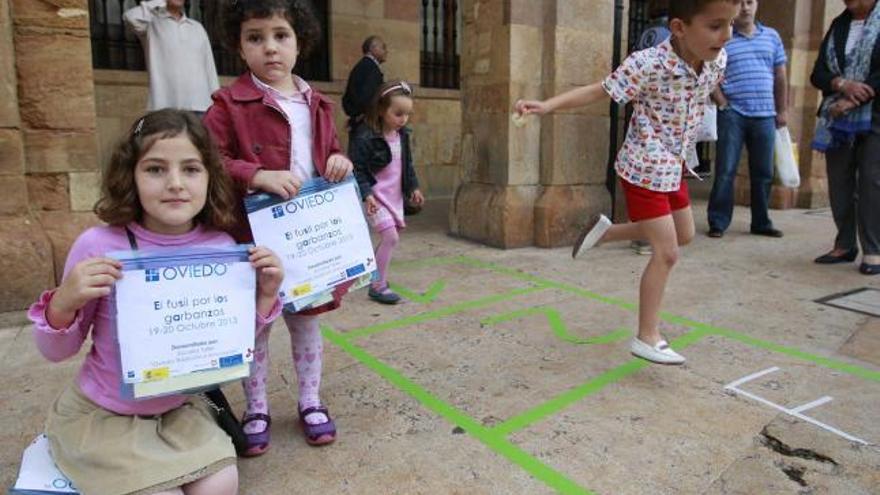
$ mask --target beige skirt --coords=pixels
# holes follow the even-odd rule
[[[136,495],[156,493],[191,482],[235,464],[235,451],[229,437],[217,424],[207,404],[196,396],[180,407],[159,416],[146,417],[118,415],[95,404],[82,393],[77,385],[73,384],[60,394],[49,411],[46,426],[46,432],[55,462],[63,473],[68,476],[83,495]]]

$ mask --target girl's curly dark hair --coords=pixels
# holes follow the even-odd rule
[[[95,214],[106,223],[117,226],[125,225],[133,221],[143,221],[144,209],[139,199],[135,177],[135,169],[138,162],[157,141],[182,135],[187,137],[199,152],[208,175],[208,185],[205,205],[195,218],[195,222],[213,229],[228,231],[238,224],[238,202],[232,181],[222,165],[219,154],[209,133],[196,116],[188,111],[173,109],[164,109],[148,113],[134,123],[125,137],[117,144],[111,159],[102,176],[101,195],[94,208]]]
[[[288,20],[296,35],[299,54],[298,58],[305,59],[319,43],[322,35],[321,28],[313,9],[310,1],[306,0],[225,0],[222,11],[223,17],[225,43],[231,52],[236,53],[240,51],[241,26],[246,20],[268,18],[277,14]]]

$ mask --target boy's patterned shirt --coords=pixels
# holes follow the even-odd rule
[[[604,90],[618,103],[623,104],[634,101],[634,109],[626,138],[617,156],[616,165],[617,174],[626,181],[653,191],[663,192],[678,191],[689,148],[694,147],[709,96],[722,80],[726,64],[726,54],[723,49],[715,60],[705,62],[700,75],[674,52],[669,39],[656,47],[633,53],[602,83]]]

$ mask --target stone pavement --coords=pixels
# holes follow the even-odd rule
[[[330,494],[529,494],[552,493],[647,494],[880,494],[880,325],[877,318],[813,302],[822,297],[861,288],[880,289],[880,279],[861,276],[854,265],[816,266],[810,260],[830,247],[833,227],[829,212],[773,211],[773,219],[786,235],[782,240],[748,236],[748,209],[737,208],[734,225],[722,240],[705,238],[704,203],[696,206],[698,238],[684,250],[667,291],[663,330],[689,360],[682,368],[651,365],[631,357],[626,346],[635,325],[639,275],[648,257],[635,255],[624,245],[605,245],[572,262],[568,249],[496,250],[445,236],[445,204],[434,203],[405,232],[391,277],[409,301],[391,308],[368,302],[364,293],[350,294],[343,308],[324,319],[326,343],[323,397],[337,420],[341,435],[333,446],[313,449],[305,444],[295,418],[294,382],[285,328],[274,327],[270,387],[274,423],[272,450],[261,458],[240,461],[243,494],[325,493]],[[4,385],[0,393],[0,408],[8,412],[0,421],[0,485],[9,486],[15,478],[22,448],[40,431],[47,405],[75,374],[78,360],[52,366],[37,354],[21,314],[6,314],[0,336]],[[226,388],[241,409],[240,388]]]

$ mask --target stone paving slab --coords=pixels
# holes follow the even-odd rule
[[[315,493],[598,493],[602,494],[655,493],[818,493],[846,494],[877,493],[880,458],[876,403],[880,403],[880,370],[869,317],[814,303],[817,298],[861,287],[880,287],[880,281],[859,275],[854,266],[814,266],[810,260],[828,248],[832,227],[831,219],[798,211],[773,212],[774,222],[787,233],[783,241],[747,235],[748,210],[737,208],[734,226],[720,242],[698,235],[694,245],[685,248],[667,292],[661,329],[690,360],[682,367],[651,366],[629,355],[627,343],[635,328],[638,281],[647,257],[634,255],[626,246],[604,246],[573,262],[567,249],[499,251],[445,236],[442,228],[443,210],[430,208],[410,222],[391,272],[391,280],[410,300],[393,308],[369,302],[363,293],[350,294],[342,309],[324,317],[326,352],[322,394],[341,428],[338,442],[318,450],[305,444],[295,417],[295,390],[287,331],[279,321],[272,329],[269,391],[274,424],[272,450],[261,458],[240,461],[243,494]],[[40,431],[48,403],[74,377],[82,356],[60,364],[49,364],[37,353],[20,315],[4,315],[5,328],[0,331],[0,368],[7,382],[0,391],[0,439],[8,448],[0,453],[0,483],[7,487],[15,477],[22,448]],[[741,389],[790,408],[830,395],[834,399],[807,411],[807,415],[873,443],[865,447],[724,388],[727,383],[773,366],[781,369],[742,385]],[[225,388],[239,411],[244,403],[239,385]],[[704,222],[701,206],[696,209],[698,229]]]

